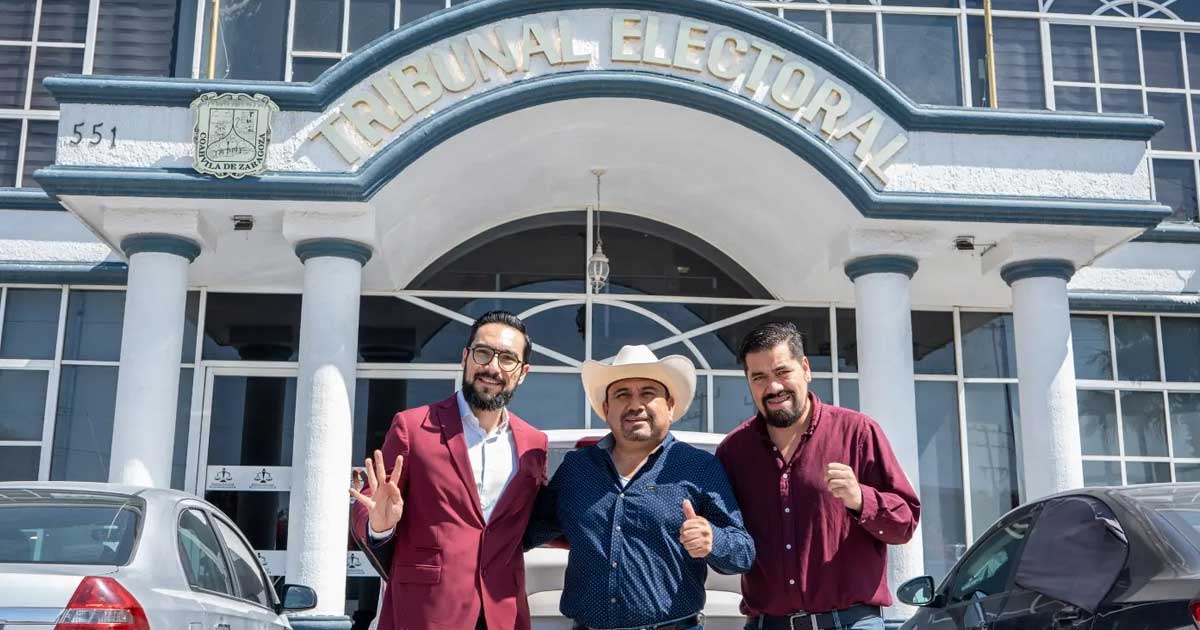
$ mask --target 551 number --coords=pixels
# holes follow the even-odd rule
[[[105,139],[102,133],[105,123],[101,122],[91,126],[91,131],[88,137],[88,143],[91,147],[98,145]],[[75,146],[80,145],[85,140],[85,135],[81,130],[87,123],[81,122],[73,125],[73,138],[69,143]],[[116,126],[112,126],[108,131],[110,135],[110,148],[115,147],[116,143],[117,131]]]

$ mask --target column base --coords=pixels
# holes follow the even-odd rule
[[[349,630],[352,626],[352,621],[350,617],[343,615],[324,615],[296,614],[287,616],[293,630]]]

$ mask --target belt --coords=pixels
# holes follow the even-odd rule
[[[694,615],[685,618],[653,625],[641,626],[619,629],[622,630],[689,630],[700,624],[700,615]],[[574,630],[589,630],[590,627],[575,621],[573,626]]]
[[[750,619],[750,627],[765,630],[821,630],[839,628],[848,628],[863,619],[870,617],[881,617],[881,609],[877,606],[870,606],[860,604],[841,610],[822,613],[812,613],[801,611],[790,615],[778,616],[765,615]]]

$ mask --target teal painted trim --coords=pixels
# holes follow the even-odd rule
[[[1135,242],[1170,243],[1187,244],[1200,244],[1200,224],[1194,223],[1181,223],[1177,224],[1163,224],[1146,232],[1135,239]]]
[[[1167,313],[1200,314],[1200,295],[1140,295],[1093,293],[1069,293],[1069,306],[1071,311],[1095,311],[1108,312],[1113,311],[1143,313]]]
[[[911,279],[919,267],[918,261],[912,257],[896,255],[875,255],[858,258],[847,262],[844,267],[844,272],[852,282],[865,275],[877,273],[896,273],[903,274]]]
[[[510,84],[453,105],[436,116],[426,119],[372,158],[355,173],[273,173],[238,179],[215,179],[187,169],[150,169],[53,166],[35,172],[35,179],[53,195],[184,197],[199,198],[343,201],[365,201],[423,155],[450,138],[488,120],[537,105],[573,99],[605,97],[638,98],[674,104],[722,117],[776,142],[808,162],[834,184],[865,217],[883,219],[1152,227],[1170,215],[1171,209],[1151,201],[1079,199],[913,193],[888,193],[877,190],[852,164],[821,139],[783,115],[720,88],[683,79],[637,71],[580,71],[546,76]]]
[[[124,238],[119,245],[121,249],[128,257],[138,253],[150,252],[171,254],[186,258],[191,262],[200,254],[201,248],[198,244],[191,240],[177,236],[164,234],[136,234]]]
[[[126,285],[128,267],[125,263],[113,262],[90,263],[82,262],[43,261],[0,261],[0,283],[21,284],[60,284],[83,285]]]
[[[298,615],[287,615],[288,620],[293,630],[349,630],[352,626],[352,622],[351,618],[347,616],[329,615]]]
[[[1001,268],[1000,274],[1005,283],[1009,285],[1023,279],[1039,277],[1051,277],[1069,281],[1074,274],[1076,269],[1073,263],[1067,260],[1057,259],[1032,259],[1007,264]]]
[[[365,245],[351,240],[332,238],[322,238],[302,241],[296,245],[295,250],[296,256],[303,262],[315,257],[328,256],[346,258],[357,261],[361,265],[365,265],[372,256],[372,249]]]
[[[66,209],[59,202],[42,190],[37,188],[0,188],[0,210],[66,211]]]
[[[388,64],[430,44],[488,24],[535,13],[600,8],[671,13],[733,28],[766,40],[828,69],[841,81],[864,94],[908,131],[938,131],[962,133],[1129,139],[1146,141],[1165,126],[1162,121],[1139,115],[1086,114],[930,106],[918,105],[862,62],[824,39],[790,22],[726,0],[474,0],[425,17],[380,38],[331,68],[310,85],[276,82],[220,81],[140,77],[101,77],[65,74],[42,81],[59,103],[95,103],[187,107],[198,95],[208,92],[248,92],[268,95],[282,110],[323,111],[349,89]]]

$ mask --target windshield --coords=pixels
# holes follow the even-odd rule
[[[124,498],[97,495],[95,499],[64,502],[41,501],[0,504],[0,563],[127,565],[136,544],[140,512],[139,506],[132,497]]]

